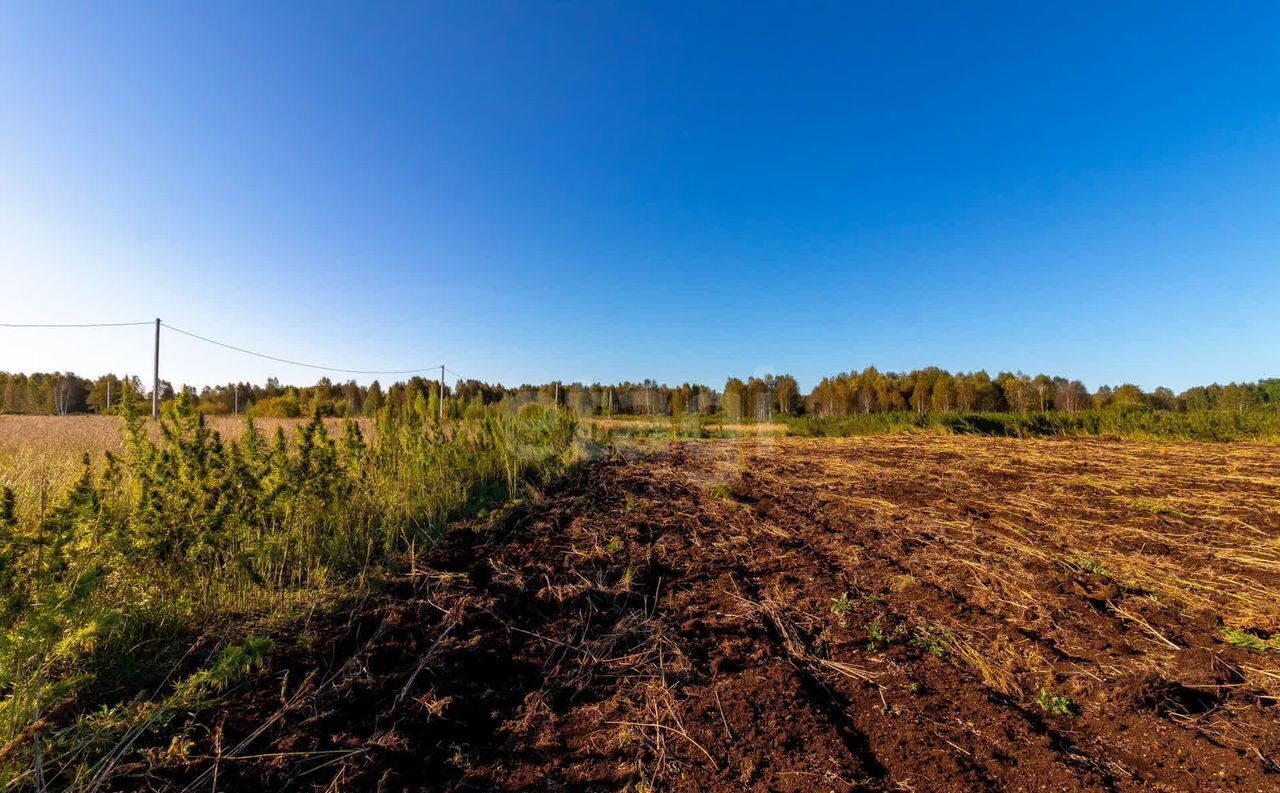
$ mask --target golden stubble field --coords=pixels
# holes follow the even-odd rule
[[[28,506],[46,503],[79,473],[83,456],[86,452],[97,462],[105,452],[120,454],[124,448],[122,418],[111,416],[50,416],[0,415],[0,486],[11,487],[19,497],[19,503]],[[212,416],[206,419],[208,426],[228,440],[241,438],[245,430],[244,417]],[[290,436],[305,419],[255,419],[258,431],[268,438],[280,427]],[[342,419],[329,419],[325,422],[332,434],[341,432]],[[159,426],[149,421],[153,441],[161,441]],[[362,430],[368,432],[372,423],[361,418]]]

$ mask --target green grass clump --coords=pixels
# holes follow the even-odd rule
[[[733,490],[730,485],[723,483],[718,483],[711,486],[708,491],[710,496],[717,499],[725,501],[733,500]]]
[[[1229,644],[1247,650],[1259,652],[1280,652],[1280,636],[1273,636],[1269,638],[1263,638],[1253,633],[1231,628],[1222,628],[1223,639]]]

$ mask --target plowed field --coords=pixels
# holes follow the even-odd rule
[[[114,779],[119,789],[200,787],[224,790],[908,790],[1196,790],[1273,791],[1280,784],[1280,542],[1280,450],[1273,446],[1172,444],[896,436],[839,440],[766,439],[740,442],[689,442],[588,464],[573,478],[489,526],[458,526],[409,580],[348,616],[300,625],[297,641],[279,641],[266,673],[188,731],[194,748]]]

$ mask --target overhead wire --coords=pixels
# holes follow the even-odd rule
[[[97,323],[0,323],[0,327],[21,328],[76,328],[99,327],[119,327],[130,326],[153,325],[155,321],[137,322]]]
[[[426,372],[441,368],[440,365],[410,369],[396,370],[371,370],[353,369],[308,363],[279,357],[236,346],[197,334],[162,322],[161,326],[178,333],[211,344],[242,353],[261,358],[291,365],[320,370],[354,374],[384,375],[411,374]]]
[[[303,362],[263,353],[234,345],[179,328],[164,322],[159,322],[161,326],[175,332],[207,343],[252,356],[290,365],[317,370],[353,374],[376,375],[403,375],[423,373],[441,369],[441,365],[399,370],[371,370],[346,368]],[[138,322],[86,323],[0,323],[0,327],[11,328],[77,328],[147,326],[155,324],[155,320]],[[459,378],[463,377],[454,371]]]

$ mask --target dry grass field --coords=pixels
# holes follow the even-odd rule
[[[24,450],[35,450],[48,453],[51,458],[70,454],[74,456],[85,451],[95,454],[108,450],[118,453],[122,448],[122,421],[119,417],[82,415],[60,417],[54,416],[0,415],[0,451],[12,453]],[[244,433],[244,417],[222,416],[209,416],[206,420],[210,428],[229,440],[238,439]],[[271,435],[278,426],[291,435],[295,428],[306,423],[305,419],[258,418],[254,422],[262,434]],[[326,422],[330,428],[340,427],[342,419],[330,419]],[[371,424],[368,419],[359,419],[365,429]]]

